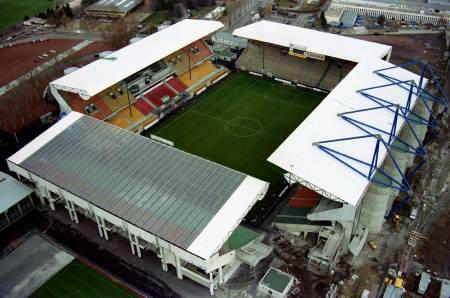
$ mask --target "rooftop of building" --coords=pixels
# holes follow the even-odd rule
[[[142,0],[100,0],[88,7],[88,10],[111,11],[110,12],[118,11],[116,12],[126,13],[130,11],[138,5],[144,1]]]
[[[219,250],[249,210],[266,192],[268,183],[193,155],[73,111],[35,139],[7,160],[10,168],[29,172],[108,213],[118,217],[132,225],[204,259],[208,259]]]
[[[389,81],[374,73],[374,71],[395,66],[381,59],[369,59],[361,62],[335,87],[321,103],[291,134],[276,150],[267,160],[272,163],[310,183],[316,187],[329,193],[332,198],[356,205],[363,196],[371,182],[365,177],[343,163],[339,162],[332,156],[319,149],[315,144],[321,141],[351,138],[345,141],[330,143],[333,151],[344,152],[348,156],[370,163],[374,154],[374,145],[376,141],[374,138],[357,138],[366,134],[359,127],[351,124],[339,116],[340,113],[377,107],[378,105],[356,91],[369,87],[384,86],[370,90],[370,95],[380,98],[388,97],[393,103],[405,106],[408,96],[408,90],[399,85],[389,85]],[[356,114],[356,120],[385,131],[390,131],[395,114],[389,109],[376,109],[369,112]],[[419,76],[402,68],[391,68],[385,74],[394,77],[401,81],[412,80],[418,84]],[[377,166],[381,166],[387,154],[387,150],[383,147],[379,152]],[[361,172],[366,172],[366,168],[354,160],[349,160],[348,164]],[[417,96],[413,94],[410,103],[414,106]],[[401,127],[405,122],[402,117],[397,127]],[[383,134],[382,139],[387,140],[388,136]],[[371,133],[380,133],[371,129]],[[357,137],[353,141],[349,141],[352,137]],[[324,173],[333,173],[328,176]]]
[[[392,47],[387,45],[365,41],[343,36],[289,25],[266,21],[260,21],[234,30],[233,35],[270,44],[276,45],[289,48],[291,44],[298,46],[306,47],[306,51],[354,62],[359,62],[368,58],[382,58],[391,52]]]
[[[421,9],[433,9],[437,10],[450,11],[450,3],[447,5],[440,3],[433,3],[411,0],[410,1],[404,0],[363,0],[365,1],[359,0],[334,0],[334,2],[341,3],[351,3],[367,5],[375,5],[380,4],[384,6],[395,7],[399,7],[404,6],[404,8]]]
[[[259,283],[266,287],[278,293],[284,293],[286,289],[292,281],[294,277],[275,268],[271,267],[270,268],[266,273],[263,278]]]
[[[145,68],[177,51],[223,27],[222,22],[212,21],[186,19],[171,26],[164,30],[155,33],[139,41],[129,45],[103,58],[97,60],[50,83],[58,89],[71,92],[76,92],[86,99],[91,97],[108,88],[135,73]]]
[[[29,195],[33,192],[33,190],[16,179],[0,171],[0,213],[4,212],[17,203]]]

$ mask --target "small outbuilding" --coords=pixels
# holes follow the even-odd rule
[[[0,231],[3,230],[21,218],[34,208],[34,204],[31,197],[33,190],[16,179],[0,171]]]
[[[258,290],[266,295],[270,295],[272,297],[278,297],[276,298],[286,297],[292,286],[294,281],[294,277],[282,271],[275,268],[271,267],[266,273],[258,285]]]

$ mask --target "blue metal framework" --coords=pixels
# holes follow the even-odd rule
[[[390,220],[395,213],[399,210],[403,208],[410,200],[412,196],[408,194],[404,199],[399,202],[394,201],[391,209],[388,214],[385,217],[386,220]],[[425,162],[423,158],[418,164],[406,177],[409,180],[413,177],[418,170],[422,167]]]
[[[409,120],[406,114],[407,110],[403,109],[398,105],[392,104],[384,105],[378,107],[370,108],[353,111],[337,114],[342,118],[351,124],[357,127],[370,135],[370,131],[367,129],[372,129],[379,133],[381,133],[389,136],[387,144],[396,149],[397,150],[402,151],[406,153],[410,153],[421,156],[426,156],[426,152],[413,127],[410,118]],[[385,109],[390,109],[391,107],[395,107],[395,111],[394,116],[393,123],[389,132],[358,120],[354,119],[349,115],[362,112],[378,110]],[[414,145],[408,143],[400,138],[397,134],[397,129],[398,117],[404,118],[407,125],[411,131],[419,147],[414,147]],[[392,142],[395,140],[404,146],[403,148]],[[404,149],[405,146],[408,149]]]
[[[368,133],[370,134],[354,137],[337,139],[318,142],[313,144],[323,151],[362,176],[367,178],[370,181],[382,185],[396,189],[401,191],[410,192],[411,188],[404,176],[398,164],[391,151],[389,144],[385,142],[381,136]],[[334,143],[345,141],[350,141],[358,139],[363,139],[365,138],[375,138],[376,142],[375,141],[374,152],[370,162],[365,161],[336,150],[323,144]],[[387,173],[383,168],[378,166],[379,153],[381,145],[383,146],[392,160],[396,169],[402,178],[400,181]],[[358,169],[349,162],[352,161],[368,168],[367,172]],[[375,174],[376,172],[388,179],[388,183],[383,180],[376,177]]]
[[[320,141],[313,144],[321,150],[349,168],[370,181],[408,193],[405,203],[412,194],[410,183],[401,170],[391,150],[393,149],[423,157],[427,156],[424,143],[418,137],[413,124],[424,125],[433,129],[438,129],[437,119],[431,109],[434,102],[447,106],[448,99],[438,79],[430,66],[419,61],[412,61],[404,64],[374,71],[379,76],[387,80],[387,84],[358,90],[357,92],[378,105],[375,107],[350,111],[338,114],[337,116],[360,129],[365,135]],[[376,140],[372,157],[370,161],[365,161],[330,147],[331,143],[346,142],[371,138]],[[393,113],[393,119],[391,127],[388,131],[365,122],[354,117],[358,113],[367,113],[377,110],[388,110]],[[396,86],[409,92],[404,105],[395,104],[387,99],[378,97],[369,93],[370,90],[385,88],[392,86]],[[422,67],[418,84],[412,80],[403,81],[387,74],[386,71],[396,68],[402,68],[418,65]],[[383,167],[378,167],[379,152],[383,145],[388,155],[392,160],[396,169],[401,177],[401,181],[386,173]],[[409,144],[398,136],[398,117],[403,118],[411,131],[417,144]],[[413,95],[417,96],[417,100],[422,100],[430,116],[427,120],[413,111],[411,103]],[[441,97],[433,95],[423,87],[423,82],[427,73],[431,76],[430,82],[436,87]],[[381,174],[388,182],[375,175],[375,173]],[[410,175],[415,175],[417,168]],[[361,170],[365,166],[367,171]],[[384,135],[387,141],[382,137]]]
[[[382,73],[388,70],[398,68],[406,68],[412,66],[417,66],[421,67],[421,72],[419,81],[419,85],[417,89],[416,95],[420,95],[421,92],[423,92],[428,96],[430,100],[437,102],[446,106],[448,105],[448,98],[441,84],[440,84],[439,79],[435,74],[431,66],[428,64],[418,60],[414,60],[409,62],[395,66],[374,71],[375,73],[391,82],[398,82],[399,80],[394,77]],[[428,72],[430,77],[430,81],[434,84],[438,90],[441,97],[433,95],[422,87],[423,80]]]

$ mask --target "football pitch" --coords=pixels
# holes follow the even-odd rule
[[[30,296],[33,298],[66,297],[136,297],[130,292],[77,261],[73,261],[65,267],[37,290]]]
[[[266,160],[270,155],[311,112],[321,101],[325,95],[308,89],[296,89],[268,79],[259,78],[243,73],[238,73],[231,76],[223,82],[199,96],[195,103],[167,120],[150,132],[175,143],[175,147],[234,169],[271,183],[272,187],[269,193],[274,190],[282,172]]]

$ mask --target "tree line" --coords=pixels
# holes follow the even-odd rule
[[[44,19],[46,19],[49,24],[54,24],[58,26],[59,25],[63,24],[69,19],[74,17],[73,11],[68,3],[65,4],[65,5],[61,7],[58,5],[55,6],[55,8],[48,8],[45,12],[41,12],[34,16]],[[31,18],[27,15],[24,16],[24,21],[26,21],[30,19]]]

